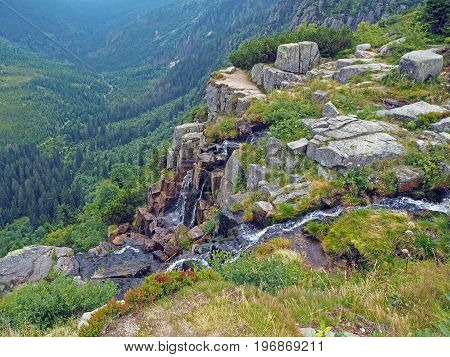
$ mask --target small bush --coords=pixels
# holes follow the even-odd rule
[[[167,273],[157,273],[150,276],[145,279],[141,286],[137,288],[129,290],[124,297],[124,303],[117,302],[113,300],[109,302],[106,306],[101,308],[94,313],[88,324],[83,326],[80,330],[79,335],[83,337],[96,336],[100,336],[106,326],[115,318],[123,315],[132,311],[141,305],[146,303],[150,303],[162,297],[175,292],[181,288],[192,284],[200,277],[195,273],[191,271],[174,271]]]
[[[323,222],[317,221],[309,221],[303,228],[304,232],[305,232],[316,238],[320,240],[322,240],[327,232],[328,228],[328,224]]]
[[[302,270],[299,261],[294,260],[287,263],[275,258],[268,258],[261,260],[257,259],[254,255],[247,255],[239,258],[234,262],[225,264],[221,272],[224,278],[238,285],[254,285],[267,292],[273,294],[281,289],[295,284],[299,281]]]
[[[90,311],[106,303],[116,292],[116,287],[112,282],[100,283],[89,283],[78,284],[73,278],[61,276],[50,282],[44,281],[40,281],[34,284],[24,286],[8,295],[4,297],[0,300],[0,314],[2,318],[0,321],[0,329],[9,327],[16,331],[26,327],[32,326],[39,330],[43,330],[53,327],[58,323],[71,317],[75,317],[86,311]]]
[[[443,113],[430,113],[421,115],[415,119],[407,123],[407,128],[410,130],[425,129],[429,127],[429,125],[434,123],[449,115],[449,112],[445,112]]]
[[[233,139],[237,137],[237,129],[236,125],[237,119],[236,117],[223,117],[218,119],[219,121],[208,126],[205,130],[205,134],[207,138],[210,143],[222,141],[228,139]]]

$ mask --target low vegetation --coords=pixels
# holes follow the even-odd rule
[[[274,62],[276,58],[276,52],[279,45],[287,43],[306,41],[311,41],[316,42],[322,55],[326,57],[332,57],[343,50],[351,47],[354,40],[352,32],[347,28],[339,30],[330,27],[318,26],[312,25],[302,25],[292,32],[284,32],[249,40],[241,44],[238,49],[230,54],[230,60],[234,66],[250,70],[256,63],[265,63]]]
[[[112,282],[102,283],[81,283],[76,281],[71,277],[59,276],[50,281],[40,281],[30,285],[26,285],[0,299],[0,335],[41,335],[60,325],[71,325],[74,319],[79,318],[82,313],[93,310],[104,304],[116,294],[116,287]]]

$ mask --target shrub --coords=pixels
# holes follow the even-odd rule
[[[199,279],[199,275],[191,271],[175,271],[167,273],[156,273],[146,278],[140,286],[127,292],[124,298],[124,303],[119,302],[112,300],[105,306],[96,311],[90,319],[88,324],[83,326],[80,330],[79,335],[84,337],[95,336],[100,336],[104,329],[114,318],[119,317],[134,310],[142,304],[151,303],[162,297],[172,293],[185,286],[190,285]],[[206,272],[203,276],[210,277]]]
[[[423,12],[422,16],[422,20],[426,27],[434,34],[448,36],[450,33],[450,26],[449,22],[450,12],[450,5],[448,0],[425,0]]]
[[[339,218],[331,224],[328,232],[323,240],[324,247],[328,252],[346,257],[347,259],[359,261],[371,265],[385,261],[390,261],[396,248],[405,248],[407,238],[404,232],[408,230],[407,224],[408,220],[406,215],[392,211],[368,209],[357,209]]]
[[[442,113],[429,113],[421,115],[415,119],[407,123],[407,128],[410,130],[424,129],[428,128],[429,125],[434,123],[449,115],[449,111]]]
[[[281,289],[295,284],[299,281],[302,270],[299,261],[293,260],[287,263],[272,257],[261,260],[257,259],[254,255],[245,255],[230,263],[226,263],[219,271],[225,279],[233,282],[238,285],[248,284],[257,286],[264,291],[274,294]]]
[[[328,228],[328,224],[324,222],[316,221],[309,221],[303,228],[304,232],[305,232],[320,240],[322,240],[327,232]]]
[[[0,314],[2,318],[0,322],[0,328],[10,327],[14,330],[19,330],[25,327],[32,326],[39,330],[43,330],[55,326],[56,324],[69,318],[77,316],[84,312],[93,310],[106,303],[116,292],[116,287],[112,282],[100,283],[94,283],[90,282],[81,284],[75,282],[73,278],[61,276],[50,282],[44,281],[40,281],[31,285],[26,285],[4,297],[0,301]]]
[[[374,47],[379,47],[387,42],[387,37],[385,31],[377,24],[370,24],[366,22],[360,22],[354,34],[356,40],[358,44],[367,43],[371,44],[373,48]]]
[[[410,148],[406,155],[404,157],[404,162],[408,165],[414,166],[424,172],[424,183],[426,188],[431,189],[445,189],[449,187],[449,174],[444,171],[441,164],[445,161],[448,155],[448,145],[444,144],[439,146],[434,147],[429,151],[420,151],[416,148]]]
[[[352,32],[347,28],[339,30],[332,28],[312,25],[302,25],[292,32],[283,32],[276,34],[248,40],[241,44],[238,49],[230,54],[230,60],[234,66],[249,70],[257,63],[266,63],[275,62],[278,46],[282,44],[299,42],[304,41],[312,41],[317,43],[322,56],[328,57],[332,57],[336,55],[341,51],[352,46],[354,40]]]
[[[214,143],[212,142],[217,142],[222,141],[226,139],[233,139],[237,137],[237,130],[236,126],[237,118],[235,117],[220,117],[218,122],[210,124],[205,130],[205,134],[209,142]]]

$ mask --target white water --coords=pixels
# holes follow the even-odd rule
[[[441,203],[435,203],[423,200],[415,200],[411,198],[407,197],[401,197],[399,198],[387,198],[383,200],[380,203],[372,205],[375,207],[387,208],[392,210],[407,211],[427,211],[438,212],[446,214],[450,214],[450,197],[445,197]]]
[[[194,226],[196,217],[197,208],[200,201],[202,199],[205,186],[206,182],[206,179],[204,179],[202,185],[200,189],[200,193],[199,194],[194,205],[191,220],[189,226],[190,228]]]
[[[316,220],[320,221],[329,218],[337,217],[345,212],[343,208],[339,207],[332,210],[326,211],[318,210],[311,212],[296,220],[270,226],[263,229],[258,229],[250,224],[242,224],[237,231],[238,236],[243,242],[240,248],[234,251],[234,256],[230,261],[236,260],[240,254],[258,243],[265,236],[269,237],[284,234],[288,234],[300,228],[310,221]],[[435,203],[422,200],[416,200],[406,197],[392,198],[384,199],[379,203],[364,207],[357,207],[362,209],[370,207],[388,209],[398,211],[412,212],[427,211],[437,212],[449,214],[450,210],[450,200],[448,196],[440,203]],[[207,259],[209,258],[210,253],[199,255],[193,255],[181,257],[167,268],[166,271],[170,271],[182,267],[183,263],[190,261],[195,261],[200,262],[203,266],[208,267]]]
[[[193,170],[189,170],[191,171],[188,171],[183,179],[182,188],[180,192],[180,195],[177,204],[177,210],[179,219],[179,223],[184,223],[186,205],[190,188],[193,178]]]

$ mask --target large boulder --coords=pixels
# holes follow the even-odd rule
[[[328,142],[326,145],[315,148],[312,158],[323,166],[328,167],[346,168],[351,167],[360,167],[378,161],[388,159],[392,159],[397,157],[404,153],[405,149],[393,136],[385,133],[374,133],[353,138]]]
[[[0,291],[5,288],[11,289],[18,285],[26,283],[30,283],[47,277],[53,269],[61,271],[65,274],[69,274],[78,275],[78,263],[74,257],[74,253],[72,249],[63,247],[41,246],[30,246],[11,252],[6,256],[0,259]]]
[[[442,107],[435,105],[430,104],[422,101],[411,104],[402,106],[397,108],[386,110],[381,110],[376,113],[379,116],[391,116],[398,120],[402,121],[407,122],[411,121],[417,118],[421,115],[432,113],[442,113],[446,111],[446,109]]]
[[[251,73],[252,75],[252,79],[258,86],[262,86],[265,90],[269,91],[273,91],[274,89],[289,88],[298,83],[306,82],[306,77],[302,75],[295,74],[290,72],[283,71],[265,64],[260,63],[255,65],[252,69]]]
[[[319,49],[317,43],[306,41],[304,42],[279,45],[277,53],[277,58],[275,64],[276,67],[281,70],[301,74],[305,74],[319,63],[320,57]]]
[[[388,159],[396,157],[400,155],[404,152],[404,147],[389,133],[394,133],[398,131],[399,127],[395,125],[379,121],[365,121],[349,116],[340,116],[332,118],[325,118],[318,120],[310,119],[302,122],[309,127],[314,135],[313,139],[309,141],[307,149],[307,156],[314,160],[324,167],[333,168],[346,168],[360,166],[384,159]]]
[[[422,82],[430,77],[434,77],[438,76],[442,72],[443,66],[443,56],[440,55],[428,50],[420,50],[407,53],[401,57],[399,65],[399,73],[406,75],[410,79],[418,82]]]
[[[187,123],[175,127],[174,130],[173,135],[173,139],[172,150],[175,152],[179,150],[181,145],[182,137],[187,134],[190,133],[199,133],[203,132],[204,128],[204,124],[200,123]]]

